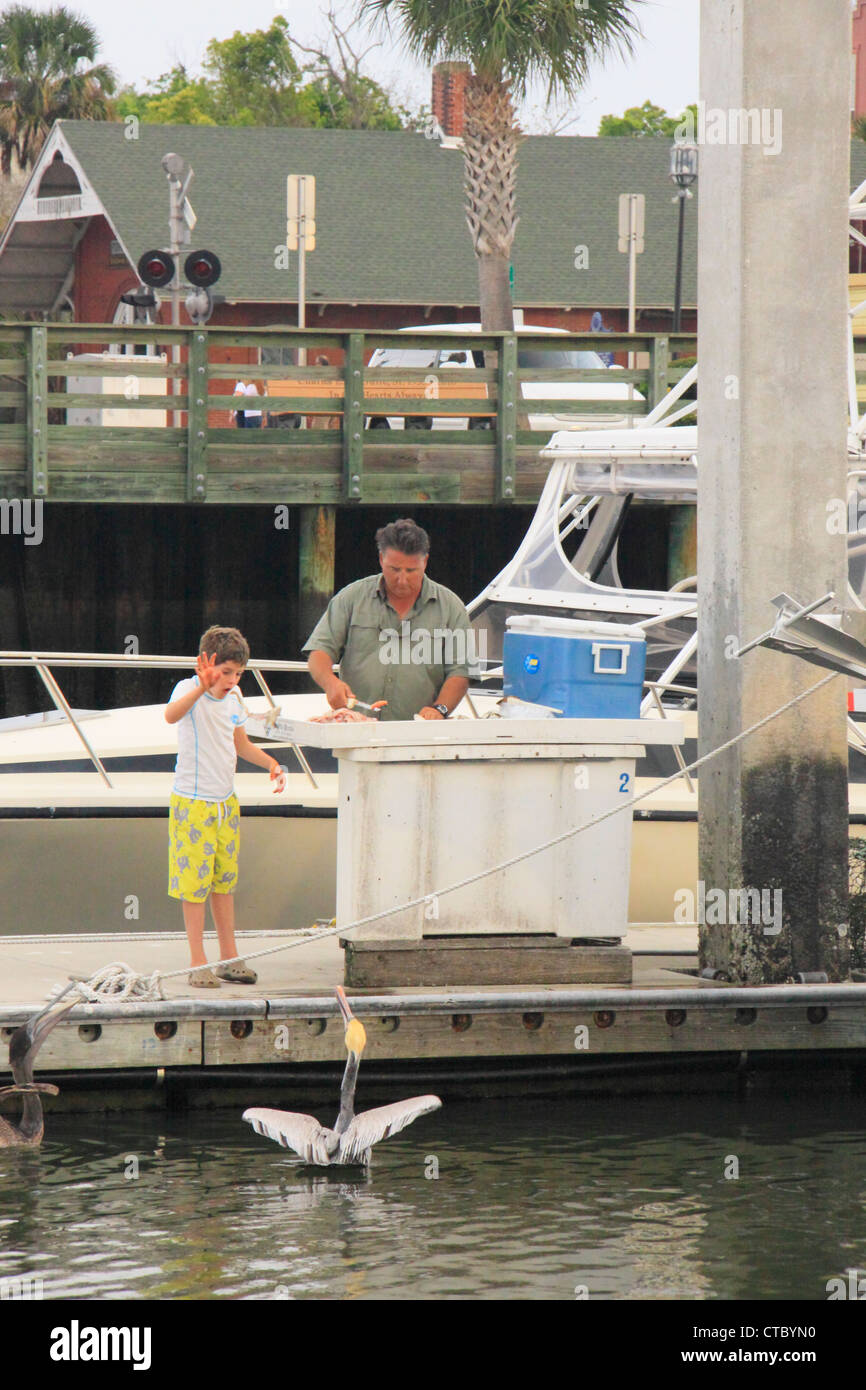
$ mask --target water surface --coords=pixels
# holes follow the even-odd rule
[[[350,1170],[322,1176],[250,1130],[236,1111],[187,1114],[49,1115],[47,1137],[41,1152],[0,1151],[0,1294],[14,1278],[42,1278],[45,1298],[229,1299],[572,1299],[584,1293],[597,1299],[827,1299],[826,1281],[852,1267],[866,1271],[866,1101],[812,1097],[586,1099],[450,1104],[377,1148],[367,1177]]]

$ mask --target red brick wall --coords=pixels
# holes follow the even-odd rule
[[[464,128],[464,109],[466,81],[470,71],[470,64],[442,62],[434,67],[432,77],[432,112],[446,136],[462,137]]]
[[[866,115],[866,0],[858,0],[852,19],[852,43],[855,65],[854,100],[854,115]]]
[[[131,265],[116,266],[110,265],[110,246],[114,233],[105,217],[99,216],[92,220],[75,253],[75,268],[74,299],[76,320],[82,322],[112,322],[121,294],[139,287],[138,277]]]

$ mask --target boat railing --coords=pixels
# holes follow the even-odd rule
[[[105,667],[138,669],[159,667],[176,668],[195,668],[198,658],[189,656],[95,653],[77,653],[65,651],[10,651],[0,651],[0,667],[26,667],[37,672],[57,709],[72,727],[99,775],[107,787],[113,790],[114,785],[102,761],[91,744],[52,671],[52,667]],[[257,658],[248,660],[246,668],[255,678],[269,706],[265,719],[266,726],[274,722],[280,712],[262,672],[308,672],[307,662]],[[297,744],[291,743],[291,747],[303,771],[314,789],[318,789],[318,784],[303,752]]]

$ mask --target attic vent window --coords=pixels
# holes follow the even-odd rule
[[[113,266],[122,265],[126,265],[127,259],[122,246],[118,239],[112,238],[109,245],[109,264]]]
[[[55,197],[36,198],[36,214],[41,217],[53,218],[73,215],[82,211],[82,199],[80,194]]]

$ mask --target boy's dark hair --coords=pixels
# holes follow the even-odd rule
[[[248,643],[238,629],[213,625],[200,637],[199,654],[214,655],[218,665],[230,660],[245,667],[248,663],[250,655]]]
[[[386,550],[393,549],[407,555],[429,555],[430,543],[428,534],[411,519],[399,519],[377,530],[375,538],[379,553],[383,554]]]

